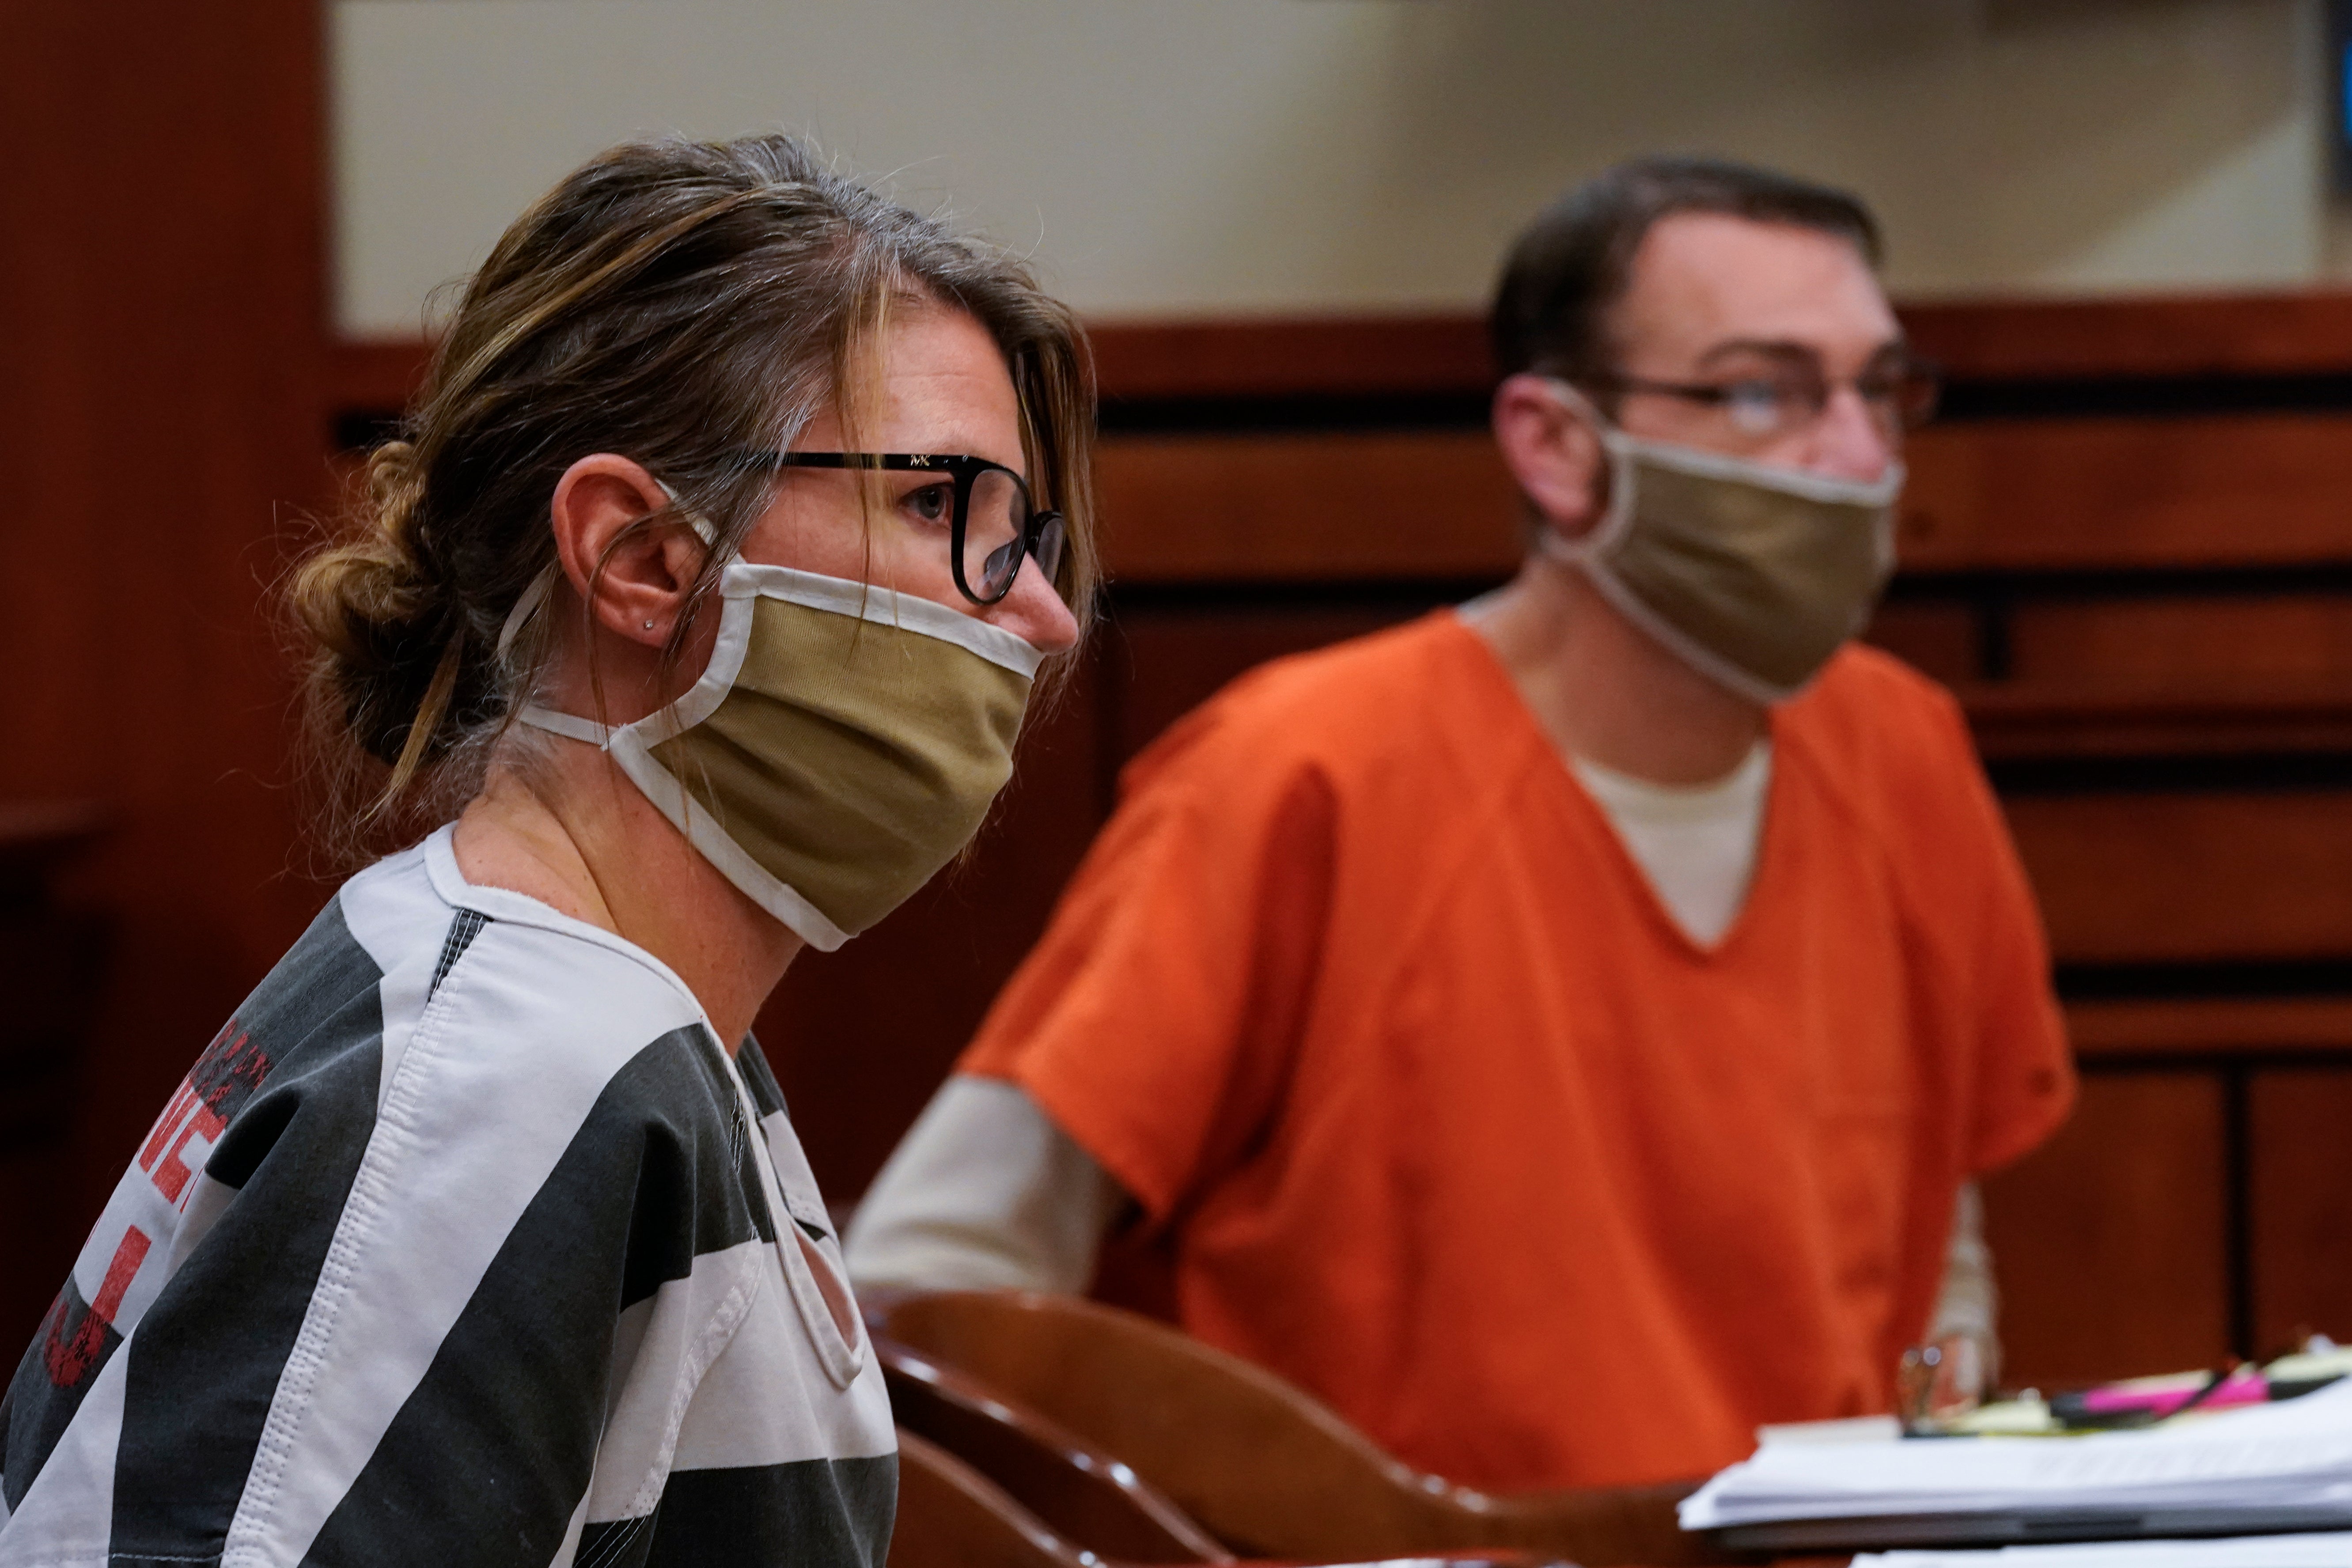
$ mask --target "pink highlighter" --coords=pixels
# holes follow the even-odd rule
[[[2257,1366],[2247,1363],[2221,1374],[2198,1372],[2137,1378],[2055,1395],[2049,1403],[2053,1416],[2069,1427],[2110,1427],[2146,1425],[2172,1416],[2192,1407],[2204,1412],[2295,1397],[2336,1380],[2332,1377],[2273,1381]]]

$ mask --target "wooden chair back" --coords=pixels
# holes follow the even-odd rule
[[[974,1468],[929,1440],[900,1428],[897,1515],[887,1556],[888,1568],[1100,1568],[1099,1561],[1066,1543]]]
[[[1139,1563],[1229,1563],[1233,1557],[1214,1537],[1123,1464],[1025,1406],[994,1393],[976,1379],[887,1339],[873,1338],[900,1430],[945,1449],[993,1483],[1064,1540],[1109,1559]]]
[[[973,1467],[938,1444],[902,1427],[899,1431],[899,1487],[898,1510],[887,1561],[888,1568],[1127,1568],[1121,1561],[1082,1550],[1061,1538]],[[1574,1568],[1570,1564],[1520,1551],[1454,1552],[1370,1562],[1323,1564],[1320,1568]],[[1262,1563],[1242,1568],[1285,1568]]]
[[[1371,1557],[1477,1547],[1510,1547],[1559,1553],[1596,1568],[1617,1563],[1673,1564],[1722,1561],[1703,1540],[1680,1531],[1672,1509],[1689,1485],[1563,1491],[1507,1498],[1493,1497],[1412,1469],[1381,1450],[1336,1414],[1276,1376],[1150,1320],[1076,1299],[1016,1292],[952,1292],[906,1296],[882,1310],[882,1333],[1037,1412],[1094,1448],[1117,1457],[1226,1544],[1246,1554],[1292,1558]]]

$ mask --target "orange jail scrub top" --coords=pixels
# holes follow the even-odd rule
[[[1679,930],[1484,642],[1449,610],[1381,635],[1270,665],[1231,686],[1129,765],[1117,810],[960,1068],[1018,1083],[1134,1197],[1172,1247],[1179,1316],[1189,1331],[1303,1384],[1406,1462],[1486,1489],[1628,1484],[1704,1474],[1748,1454],[1757,1424],[1886,1411],[1898,1354],[1926,1330],[1960,1183],[2031,1148],[2063,1119],[2074,1090],[2035,907],[1953,700],[1924,678],[1872,649],[1843,650],[1809,691],[1771,713],[1773,767],[1757,867],[1744,910],[1713,951]]]

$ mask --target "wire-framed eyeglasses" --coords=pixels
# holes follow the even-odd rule
[[[1024,559],[1034,559],[1044,575],[1066,601],[1067,524],[1059,510],[1034,509],[1025,481],[1009,467],[975,456],[953,454],[787,451],[753,454],[757,463],[780,468],[909,471],[939,474],[941,483],[911,490],[901,501],[913,504],[927,521],[947,521],[950,530],[950,560],[956,587],[969,601],[981,605],[995,605],[1012,590]]]
[[[1822,417],[1831,397],[1841,384],[1851,385],[1882,433],[1891,439],[1926,422],[1934,414],[1941,391],[1940,372],[1932,362],[1908,356],[1874,366],[1844,382],[1824,375],[1817,366],[1792,363],[1764,373],[1705,383],[1657,381],[1608,371],[1580,379],[1600,390],[1669,396],[1717,408],[1743,434],[1762,437],[1804,429]]]

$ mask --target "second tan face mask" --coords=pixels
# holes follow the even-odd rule
[[[1899,463],[1874,482],[1843,480],[1626,435],[1602,420],[1580,394],[1563,385],[1560,389],[1600,436],[1612,467],[1607,510],[1588,534],[1571,541],[1545,529],[1540,548],[1581,570],[1615,606],[1692,667],[1736,692],[1767,704],[1786,700],[1803,690],[1842,645],[1864,629],[1895,564],[1892,514],[1905,478]]]

